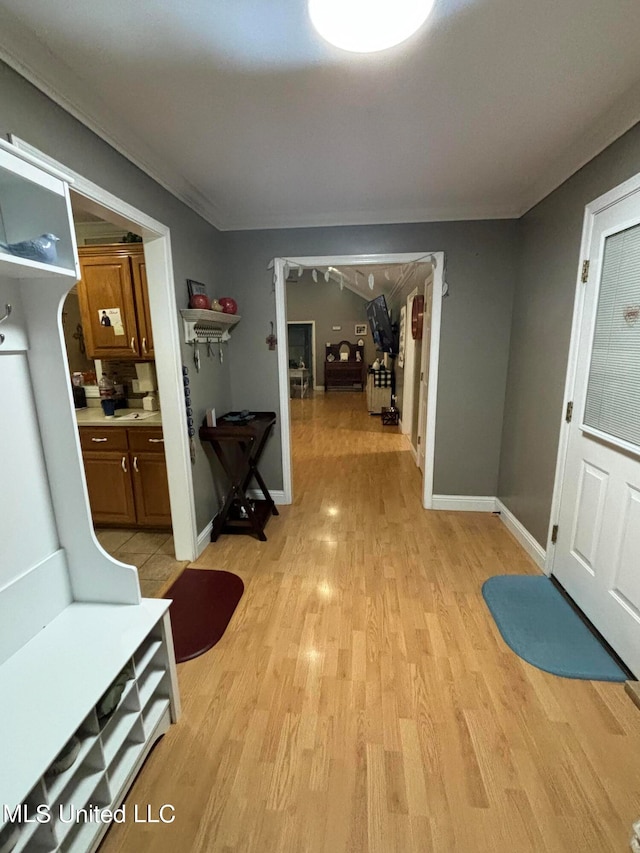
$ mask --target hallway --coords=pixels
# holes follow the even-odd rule
[[[225,636],[210,652],[178,667],[184,714],[155,749],[125,802],[155,808],[167,803],[176,807],[173,825],[128,823],[112,827],[100,853],[382,853],[531,853],[571,851],[610,853],[627,849],[632,821],[640,817],[640,714],[620,685],[563,680],[529,666],[507,649],[488,614],[479,588],[493,574],[538,572],[496,516],[477,513],[425,512],[420,505],[421,481],[404,436],[367,414],[365,394],[344,392],[291,400],[295,503],[268,522],[266,544],[247,536],[223,536],[193,565],[234,571],[247,587]]]

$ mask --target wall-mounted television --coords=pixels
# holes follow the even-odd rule
[[[397,354],[398,350],[397,330],[391,322],[384,294],[382,294],[366,304],[366,313],[376,350],[392,354]]]

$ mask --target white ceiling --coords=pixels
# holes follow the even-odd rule
[[[311,29],[304,0],[137,0],[112,0],[108,3],[66,0],[0,0],[0,56],[217,226],[225,229],[519,216],[640,118],[640,3],[634,0],[439,0],[425,28],[405,44],[372,56],[347,54],[324,43]]]

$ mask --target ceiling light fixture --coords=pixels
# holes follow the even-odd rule
[[[417,31],[426,20],[436,0],[309,0],[309,12],[312,23],[323,38],[332,44],[347,51],[364,53],[380,51],[400,43]]]

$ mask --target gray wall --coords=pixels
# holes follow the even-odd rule
[[[586,204],[640,171],[640,125],[636,125],[557,189],[521,219],[522,253],[514,305],[498,493],[505,504],[542,545],[546,547],[563,401],[584,208]]]
[[[54,158],[170,228],[177,301],[178,307],[187,307],[186,279],[191,278],[208,284],[212,295],[233,295],[228,287],[227,264],[224,236],[67,113],[4,64],[0,62],[0,135],[14,133]],[[214,404],[220,412],[230,407],[231,394],[229,374],[230,358],[223,367],[204,358],[202,372],[198,376],[193,366],[191,347],[182,345],[182,361],[189,366],[196,424],[202,419],[206,407]],[[202,529],[210,520],[217,506],[218,500],[214,489],[209,461],[196,440],[198,456],[193,471],[198,528]],[[155,338],[156,350],[163,344]]]
[[[275,257],[283,257],[426,251],[445,251],[447,258],[447,275],[451,294],[443,304],[435,475],[435,493],[466,495],[496,495],[513,292],[519,244],[517,222],[506,221],[462,222],[232,232],[228,234],[234,293],[238,300],[242,321],[234,331],[234,355],[231,368],[234,407],[261,410],[277,410],[278,393],[277,352],[268,350],[265,340],[275,319],[275,298],[269,261]],[[277,431],[266,448],[261,469],[269,486],[282,488],[280,435]]]
[[[314,282],[310,270],[305,270],[298,283],[287,282],[286,288],[287,298],[287,319],[291,321],[314,320],[316,333],[316,384],[324,386],[324,372],[325,346],[327,342],[335,344],[345,339],[355,344],[359,338],[355,333],[355,324],[367,324],[367,335],[361,336],[365,343],[365,353],[364,360],[368,365],[376,359],[375,349],[366,318],[366,300],[347,288],[341,289],[335,281],[325,282],[323,276],[319,275],[318,281]],[[341,331],[333,331],[334,324],[341,326]]]

